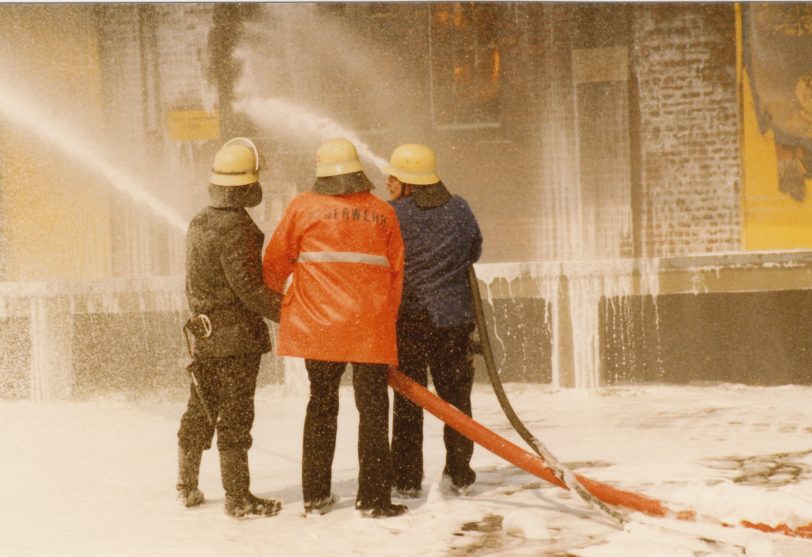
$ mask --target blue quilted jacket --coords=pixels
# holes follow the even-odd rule
[[[416,206],[413,196],[391,201],[397,214],[405,247],[405,268],[403,294],[400,309],[401,317],[415,314],[426,309],[436,327],[454,327],[475,323],[472,301],[467,279],[467,266],[479,260],[482,248],[482,235],[476,219],[468,204],[462,197],[454,195],[447,203],[439,207],[423,208]]]

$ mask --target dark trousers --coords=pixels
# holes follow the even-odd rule
[[[390,475],[391,461],[388,437],[388,423],[389,401],[387,387],[387,365],[353,363],[353,382],[355,401],[359,414],[358,448],[359,470],[356,506],[360,508],[372,508],[386,506],[391,503],[390,495],[391,483]],[[302,471],[303,498],[306,503],[329,497],[331,490],[331,473],[336,443],[340,380],[348,363],[313,360],[304,360],[310,382],[310,396],[307,408],[303,436]]]
[[[255,415],[254,398],[261,357],[260,352],[230,357],[201,359],[194,362],[196,376],[207,405],[216,422],[216,426],[209,423],[205,410],[194,389],[190,387],[190,394],[185,412],[182,416],[178,433],[179,444],[182,449],[204,450],[210,448],[215,430],[217,431],[217,445],[219,450],[248,450],[252,444],[251,430]]]
[[[427,386],[429,368],[437,394],[444,400],[470,417],[472,413],[470,396],[472,391],[474,373],[472,356],[469,349],[469,338],[474,326],[439,328],[432,325],[426,313],[409,318],[400,318],[398,322],[398,349],[401,372],[423,386]],[[404,490],[420,489],[423,476],[423,409],[395,392],[394,401],[392,447],[393,481],[395,487]],[[450,476],[455,485],[466,486],[475,481],[475,472],[469,467],[473,451],[473,442],[446,425],[443,434],[446,451],[446,460],[444,472]]]

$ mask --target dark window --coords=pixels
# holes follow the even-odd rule
[[[499,126],[500,88],[502,72],[498,37],[499,33],[500,7],[492,3],[439,3],[430,5],[429,41],[430,49],[431,106],[433,126],[438,127],[478,127]]]

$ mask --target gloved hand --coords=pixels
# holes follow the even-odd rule
[[[482,344],[479,339],[472,336],[469,339],[469,353],[474,354],[483,355],[484,353],[483,349]]]

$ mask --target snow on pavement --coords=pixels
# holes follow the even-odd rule
[[[188,556],[200,557],[257,555],[326,557],[360,555],[393,556],[548,555],[584,557],[812,557],[812,542],[748,529],[653,518],[631,512],[629,521],[622,529],[566,491],[550,486],[477,446],[472,463],[479,477],[473,493],[459,498],[443,494],[438,483],[444,457],[441,422],[426,415],[424,496],[407,502],[411,512],[399,518],[371,520],[355,514],[357,416],[350,387],[342,387],[337,450],[333,471],[333,490],[342,498],[332,513],[304,518],[300,488],[301,432],[306,401],[304,389],[276,385],[259,389],[251,462],[253,492],[283,499],[284,508],[278,517],[238,521],[225,516],[216,450],[204,453],[200,484],[209,501],[197,509],[183,509],[174,500],[177,424],[184,407],[184,395],[176,392],[137,398],[119,395],[60,402],[0,401],[0,556]],[[544,385],[510,384],[506,387],[513,405],[527,426],[557,457],[579,473],[621,489],[663,499],[670,508],[690,508],[704,515],[735,523],[742,519],[797,525],[812,523],[812,412],[809,408],[811,387],[679,386],[622,387],[592,391],[556,390]],[[473,400],[475,419],[519,445],[525,446],[507,423],[488,384],[476,386]]]

